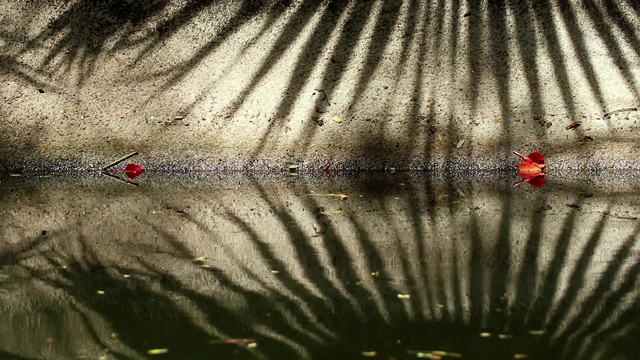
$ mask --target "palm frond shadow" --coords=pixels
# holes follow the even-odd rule
[[[133,262],[111,263],[91,246],[93,240],[81,231],[74,237],[80,255],[72,256],[60,248],[44,246],[46,242],[64,235],[56,232],[24,242],[30,245],[2,249],[3,266],[20,266],[32,277],[64,293],[70,300],[73,311],[82,317],[93,342],[117,358],[128,359],[154,348],[171,348],[170,357],[199,359],[212,357],[352,358],[362,351],[376,350],[378,354],[410,359],[407,350],[440,349],[480,358],[513,358],[513,353],[529,353],[531,358],[588,359],[627,357],[639,349],[622,341],[637,336],[638,293],[635,287],[640,260],[634,258],[640,226],[636,225],[627,239],[609,246],[607,227],[615,226],[607,215],[613,203],[597,217],[597,222],[587,229],[578,229],[581,213],[571,209],[548,209],[552,196],[542,192],[524,213],[517,198],[528,195],[506,183],[491,191],[497,209],[479,203],[486,200],[471,181],[456,182],[451,188],[400,176],[367,181],[343,202],[312,195],[315,186],[301,185],[293,205],[285,205],[286,199],[254,180],[252,186],[265,210],[287,237],[272,239],[262,223],[231,206],[224,206],[220,214],[247,239],[241,250],[196,214],[180,213],[182,220],[199,228],[205,241],[216,243],[221,252],[211,261],[202,260],[174,230],[140,220],[141,231],[152,232],[161,242],[147,257],[135,251],[125,255]],[[212,345],[210,339],[251,338],[259,342],[259,348]],[[97,328],[95,314],[108,323],[110,331],[118,334],[117,340],[104,339]],[[211,288],[196,288],[186,277],[204,278]],[[614,256],[604,261],[594,256],[601,248],[610,249]],[[41,270],[41,263],[28,261],[43,258],[60,271]],[[553,219],[562,220],[551,238],[546,234]],[[339,183],[324,182],[321,187],[340,192]],[[587,209],[581,195],[569,200]],[[339,206],[343,213],[338,217],[332,211]],[[491,339],[481,338],[479,333],[491,334]],[[516,231],[524,223],[528,231]],[[584,242],[575,242],[580,232]],[[589,281],[595,270],[598,279]],[[177,329],[188,336],[176,336]],[[529,332],[545,330],[542,335]]]
[[[578,293],[595,247],[603,241],[602,231],[607,219],[602,215],[570,276],[572,285],[554,302],[562,270],[567,260],[567,246],[574,230],[576,211],[570,214],[556,240],[556,247],[542,284],[543,291],[537,296],[531,296],[536,287],[535,277],[541,270],[536,263],[540,239],[539,231],[532,231],[528,240],[514,302],[509,304],[505,299],[511,260],[507,243],[513,240],[508,231],[512,215],[509,210],[509,195],[504,197],[500,235],[488,258],[482,247],[487,243],[479,231],[474,231],[473,249],[478,252],[471,255],[472,263],[470,267],[471,313],[469,320],[465,320],[462,300],[444,297],[444,282],[455,282],[457,277],[446,279],[442,276],[434,275],[441,280],[426,284],[428,270],[438,272],[438,264],[422,268],[419,274],[414,273],[406,259],[408,253],[399,253],[398,257],[407,292],[411,294],[440,294],[439,298],[430,298],[426,310],[418,295],[410,299],[410,306],[401,306],[394,296],[398,291],[384,272],[372,288],[361,285],[372,281],[361,275],[379,272],[383,269],[383,256],[373,241],[374,235],[354,217],[349,218],[357,236],[354,240],[361,248],[360,254],[347,246],[347,240],[317,212],[322,206],[310,197],[304,200],[307,213],[315,215],[318,228],[322,228],[320,248],[328,252],[329,263],[318,260],[315,247],[308,244],[311,239],[287,210],[277,205],[267,191],[258,189],[262,197],[287,229],[291,228],[289,239],[297,249],[295,258],[290,258],[288,263],[303,264],[304,279],[315,289],[322,289],[322,305],[310,305],[319,299],[311,295],[311,290],[300,290],[306,286],[297,281],[291,281],[293,274],[286,275],[287,264],[283,264],[269,248],[268,239],[262,239],[251,225],[231,213],[232,220],[260,246],[261,260],[279,269],[280,279],[298,300],[287,304],[296,319],[302,318],[296,307],[313,308],[320,314],[335,314],[335,303],[342,303],[345,307],[341,311],[354,317],[348,328],[340,330],[340,321],[321,322],[323,331],[338,339],[349,333],[352,344],[362,340],[353,338],[354,327],[361,322],[363,327],[377,326],[385,329],[383,334],[393,334],[399,337],[408,336],[410,344],[412,336],[410,330],[433,335],[433,326],[438,329],[438,344],[460,345],[461,340],[455,341],[453,334],[460,336],[462,326],[466,327],[467,336],[476,336],[482,329],[500,333],[514,333],[522,335],[533,329],[558,328],[567,321],[574,326],[583,320],[580,316],[567,318],[571,308],[578,300]],[[558,358],[573,358],[579,349],[569,347],[578,345],[574,342],[564,342],[565,335],[549,331],[542,339],[543,349],[537,341],[529,341],[528,349],[531,353]],[[608,265],[595,291],[588,295],[591,300],[601,295],[621,270],[620,262],[614,261]],[[445,309],[439,320],[435,320],[435,304],[453,302],[454,310],[448,314]],[[624,285],[610,295],[610,301],[617,301],[630,294],[631,289]],[[636,243],[637,229],[619,252],[618,259],[624,254],[629,255],[630,247]],[[419,254],[423,254],[429,242],[428,238],[417,235],[416,241]],[[532,230],[544,219],[543,211],[536,211],[532,219]],[[381,346],[378,339],[376,346],[392,352],[397,349],[391,342]],[[365,268],[357,272],[356,257],[364,257]],[[323,271],[329,271],[341,285],[336,287]],[[423,215],[424,208],[415,205],[410,212]],[[385,220],[394,217],[388,208],[382,213]],[[582,338],[573,340],[584,347],[588,332]],[[351,299],[346,298],[339,288],[347,289]],[[544,210],[545,198],[538,200],[538,205]],[[403,237],[400,231],[396,230],[396,242]],[[489,298],[489,313],[483,299]],[[593,311],[595,307],[586,306],[583,311]],[[423,317],[406,309],[422,312]],[[311,353],[318,354],[321,349],[314,349]],[[628,270],[627,279],[632,274],[634,270]],[[366,347],[371,344],[366,341],[361,344]],[[340,352],[334,341],[334,351]],[[321,273],[310,273],[319,268]],[[598,318],[592,324],[601,324]],[[400,323],[405,330],[397,328]],[[605,311],[598,313],[607,316]]]
[[[120,50],[133,54],[125,65],[131,69],[155,56],[167,43],[175,40],[199,18],[208,17],[218,20],[214,34],[195,42],[193,52],[176,60],[176,64],[144,72],[145,80],[160,84],[158,89],[140,97],[141,107],[183,82],[235,36],[238,30],[257,20],[262,22],[223,69],[214,72],[199,94],[179,111],[187,111],[201,105],[206,95],[232,91],[223,111],[215,116],[231,116],[260,91],[263,82],[293,50],[296,58],[278,88],[282,95],[266,110],[271,120],[265,127],[251,155],[254,160],[267,156],[267,143],[285,139],[281,131],[295,108],[305,105],[308,109],[296,142],[305,152],[321,129],[311,119],[317,116],[308,88],[321,89],[331,103],[329,107],[347,115],[356,109],[368,89],[379,87],[388,88],[376,95],[386,104],[376,116],[393,116],[397,90],[409,84],[410,97],[404,142],[411,142],[417,134],[425,145],[422,161],[432,159],[434,131],[425,120],[445,109],[451,112],[462,105],[476,115],[483,100],[484,82],[495,83],[501,113],[504,118],[499,141],[505,149],[512,147],[513,109],[523,106],[531,114],[545,114],[545,91],[541,70],[547,62],[569,119],[580,113],[574,100],[578,92],[587,93],[605,112],[610,103],[595,56],[587,43],[587,29],[603,44],[606,55],[619,69],[622,84],[636,99],[640,98],[640,91],[631,66],[638,56],[639,30],[633,25],[638,16],[638,6],[632,1],[599,3],[588,1],[581,5],[572,2],[532,1],[498,1],[487,4],[476,0],[466,3],[427,0],[363,2],[335,0],[326,2],[281,0],[258,2],[247,0],[232,4],[219,0],[191,0],[179,6],[168,0],[141,1],[81,1],[74,1],[16,54],[2,54],[1,66],[35,86],[64,90],[63,86],[49,79],[49,75],[60,72],[78,80],[80,88],[103,61],[98,58],[113,56]],[[254,56],[260,47],[264,47],[259,63],[245,82],[235,90],[219,89],[221,77],[238,64]],[[353,151],[373,159],[395,147],[396,142],[384,141],[363,143]],[[584,75],[586,87],[578,89],[573,80],[575,71],[568,69],[566,51],[578,58],[578,72]],[[454,89],[439,89],[444,78],[463,87],[464,100],[456,100],[448,96]],[[389,47],[397,58],[384,80],[395,84],[382,84],[378,71],[386,65]],[[38,66],[30,65],[20,57],[40,49],[47,49]],[[466,124],[452,115],[443,126],[451,133],[466,129]],[[527,129],[544,142],[546,129],[533,121]],[[523,90],[516,90],[509,80],[522,71],[526,84]],[[399,159],[411,156],[412,148],[395,148]],[[233,13],[223,19],[216,15],[223,8]],[[375,129],[385,136],[390,130],[382,126]],[[576,129],[576,136],[583,135],[583,129]],[[526,98],[516,91],[527,92]],[[12,34],[4,35],[8,42]]]

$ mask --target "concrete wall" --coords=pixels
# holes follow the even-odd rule
[[[635,1],[430,1],[426,0],[330,1],[201,1],[41,1],[3,1],[0,6],[0,69],[2,76],[0,115],[0,163],[10,169],[26,165],[81,167],[97,166],[135,147],[156,167],[201,168],[286,166],[289,161],[314,167],[331,160],[343,167],[373,168],[390,167],[511,167],[510,151],[541,151],[548,155],[552,167],[584,168],[637,167],[638,111],[623,111],[605,119],[604,113],[638,106],[640,73],[640,9]],[[581,120],[582,126],[568,131],[565,126]]]

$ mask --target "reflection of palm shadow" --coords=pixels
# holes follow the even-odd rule
[[[320,216],[317,210],[322,204],[314,197],[300,197],[304,212],[291,212],[281,205],[282,200],[256,181],[253,186],[268,211],[286,231],[286,241],[293,250],[290,256],[278,254],[262,228],[232,208],[225,208],[227,220],[239,229],[256,249],[256,261],[278,271],[276,276],[228,253],[235,272],[213,262],[204,267],[193,261],[196,257],[176,235],[161,226],[152,226],[152,231],[170,246],[171,251],[161,254],[179,267],[189,268],[215,285],[217,295],[194,289],[179,275],[166,270],[151,257],[138,256],[137,261],[145,271],[100,262],[98,254],[88,248],[90,240],[81,235],[76,241],[83,246],[82,260],[66,259],[65,254],[45,253],[54,266],[64,264],[68,267],[55,275],[29,268],[33,276],[67,293],[76,303],[74,310],[87,318],[88,328],[92,326],[91,313],[98,313],[119,336],[118,341],[141,354],[152,348],[170,348],[169,358],[251,357],[251,351],[286,358],[321,357],[352,358],[367,350],[375,350],[381,355],[405,357],[407,350],[426,349],[443,349],[478,358],[513,358],[513,353],[526,353],[552,358],[569,358],[590,345],[587,339],[592,335],[606,340],[607,335],[626,336],[637,332],[632,315],[638,312],[637,306],[626,306],[617,313],[610,310],[626,298],[635,297],[634,287],[639,261],[628,263],[638,230],[619,248],[613,260],[607,263],[594,289],[582,289],[595,250],[602,242],[606,219],[603,214],[580,253],[566,290],[557,292],[571,250],[567,241],[575,231],[577,212],[569,212],[557,237],[546,273],[541,270],[539,259],[546,214],[534,210],[521,264],[514,262],[509,255],[513,247],[505,247],[513,238],[508,231],[515,215],[513,195],[503,191],[501,196],[502,212],[496,239],[489,238],[480,225],[482,218],[471,214],[468,225],[472,228],[471,249],[466,267],[469,281],[468,300],[463,289],[447,293],[446,288],[459,286],[465,268],[449,270],[446,263],[422,263],[416,266],[410,258],[415,249],[425,260],[434,247],[435,231],[444,229],[425,226],[440,222],[438,208],[454,216],[465,211],[469,204],[456,201],[433,202],[437,192],[428,181],[425,194],[415,186],[408,186],[409,212],[414,233],[409,236],[392,220],[399,215],[386,202],[394,179],[371,187],[369,201],[380,211],[377,221],[393,231],[395,237],[381,240],[371,224],[352,214],[345,217],[356,237],[346,237],[340,225]],[[403,301],[397,298],[397,290],[384,268],[389,255],[381,246],[391,244],[400,248],[398,262],[403,284],[412,297]],[[209,345],[207,341],[218,338],[255,338],[260,346],[255,350],[233,345]],[[218,236],[195,216],[182,212],[181,217],[198,226],[214,242]],[[597,345],[611,354],[628,355],[634,350],[603,341]],[[37,255],[37,247],[23,248],[4,253],[3,258],[14,263],[20,254]],[[124,359],[126,354],[96,334],[94,341]],[[311,216],[323,232],[313,239],[304,224]],[[547,201],[543,195],[532,207],[544,209]],[[478,337],[481,331],[492,332],[494,339],[485,340]],[[512,302],[503,301],[502,294],[515,290]],[[508,273],[515,273],[518,284],[510,287]],[[528,330],[546,330],[544,336],[531,336]],[[223,298],[234,297],[240,306],[232,306]],[[577,316],[571,312],[577,302],[582,306]],[[510,335],[514,339],[495,339],[498,333]],[[447,254],[456,260],[463,253]],[[132,274],[128,280],[116,274]],[[608,323],[604,320],[611,314],[616,316]],[[449,309],[439,309],[437,303],[442,303]],[[107,294],[97,295],[96,290],[104,290]],[[467,239],[458,239],[462,248]],[[380,277],[367,276],[379,271]],[[539,284],[535,279],[545,273]],[[311,193],[303,186],[302,194]],[[543,290],[535,296],[538,286]]]
[[[210,317],[211,324],[225,323],[224,330],[230,334],[244,334],[245,330],[239,314],[228,311],[224,306],[216,306],[215,298],[204,299],[186,289],[169,274],[158,271],[144,259],[139,259],[140,264],[146,266],[149,272],[110,265],[106,266],[100,263],[98,255],[88,250],[87,239],[80,235],[76,241],[85,248],[81,261],[65,258],[65,254],[49,254],[50,262],[59,266],[64,264],[64,270],[52,277],[34,270],[33,275],[48,284],[67,293],[74,301],[73,310],[82,316],[95,342],[112,355],[122,359],[129,358],[126,354],[132,350],[142,355],[152,349],[171,349],[165,358],[185,359],[207,359],[213,357],[228,358],[241,354],[247,348],[232,346],[212,346],[208,342],[213,336],[194,322],[193,315],[184,311],[184,307],[178,305],[173,294],[185,296],[192,301]],[[99,335],[93,328],[96,313],[108,323],[113,336],[118,341],[109,341]],[[184,261],[185,255],[177,252],[171,255],[178,261]],[[113,344],[118,342],[125,344],[128,350],[121,350],[119,346]],[[160,284],[161,290],[155,290],[153,284]],[[114,274],[127,275],[118,277]]]

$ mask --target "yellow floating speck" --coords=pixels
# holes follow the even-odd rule
[[[156,355],[168,353],[169,350],[167,349],[151,349],[147,351],[148,356],[149,355]]]
[[[105,291],[101,290],[99,290],[98,289],[97,294],[102,295],[106,294],[105,293]]]
[[[528,357],[528,355],[526,354],[515,354],[514,357],[514,359],[527,359]]]
[[[333,116],[332,119],[333,121],[337,123],[341,123],[342,121],[342,119],[341,118],[337,116]]]
[[[367,357],[373,357],[377,355],[377,352],[375,351],[363,351],[362,354],[362,356]]]
[[[486,337],[484,338],[491,337],[491,333],[487,332],[482,332],[481,334],[480,332],[480,337]]]
[[[409,299],[410,297],[410,295],[408,294],[399,294],[397,295],[398,299]]]

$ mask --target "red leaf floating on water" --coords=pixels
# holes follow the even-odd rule
[[[536,163],[544,165],[545,162],[543,153],[537,152],[532,152],[528,157],[530,160]]]
[[[513,152],[523,160],[518,166],[520,173],[535,174],[543,172],[545,166],[544,161],[544,155],[538,152],[532,152],[529,156],[525,156],[515,151]]]
[[[133,163],[131,163],[126,166],[124,170],[125,175],[130,179],[134,179],[142,175],[144,171],[144,169],[141,165]]]
[[[533,177],[534,178],[527,179],[530,185],[535,188],[539,188],[544,185],[545,180],[545,176],[543,173],[542,175],[538,175]]]
[[[514,151],[514,154],[518,156],[522,159],[522,162],[518,164],[519,171],[519,175],[523,180],[513,185],[516,186],[528,182],[532,187],[537,188],[541,187],[544,183],[545,179],[545,175],[543,170],[545,167],[544,155],[539,152],[533,152],[527,156]]]
[[[545,180],[545,176],[544,172],[536,175],[522,174],[519,175],[522,177],[522,180],[513,185],[516,186],[520,185],[524,183],[528,183],[534,188],[539,188],[544,185]]]

